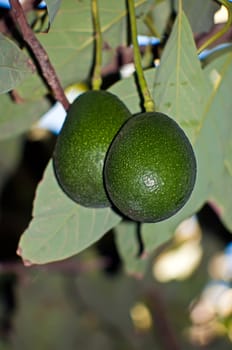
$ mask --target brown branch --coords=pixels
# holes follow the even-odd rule
[[[47,271],[61,273],[73,275],[81,274],[85,274],[97,271],[100,271],[109,266],[110,262],[107,258],[98,257],[100,258],[94,258],[87,261],[83,261],[72,259],[72,258],[50,263],[38,265],[34,265],[29,268],[24,266],[21,262],[0,262],[0,275],[7,273],[13,273],[17,275],[23,275],[27,273],[30,269],[34,271],[37,270],[43,271]]]
[[[153,288],[148,291],[147,295],[148,303],[152,311],[152,315],[154,323],[159,335],[162,349],[167,350],[181,350],[179,343],[174,330],[168,318],[168,312],[165,305],[162,297],[160,293],[157,288]]]
[[[15,23],[17,23],[19,27],[22,34],[23,39],[29,47],[33,53],[36,58],[38,64],[44,78],[46,82],[50,88],[56,100],[58,100],[63,106],[66,111],[69,107],[69,103],[66,97],[63,89],[55,71],[54,67],[53,67],[45,50],[36,37],[33,31],[28,23],[22,7],[18,0],[10,0],[12,17]]]

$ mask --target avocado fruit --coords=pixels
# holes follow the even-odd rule
[[[168,218],[173,215],[183,207],[189,198],[194,187],[196,176],[197,165],[193,149],[188,138],[182,129],[173,119],[162,113],[156,112],[145,112],[131,117],[122,127],[114,139],[110,147],[105,161],[104,174],[105,184],[108,195],[114,206],[126,217],[139,222],[158,222]]]
[[[101,90],[92,90],[84,93],[77,97],[71,105],[68,112],[55,146],[53,157],[53,165],[56,177],[59,184],[63,191],[74,201],[81,205],[88,207],[98,208],[111,206],[104,188],[103,177],[103,170],[106,153],[115,135],[123,124],[132,115],[127,108],[115,95],[109,92]]]

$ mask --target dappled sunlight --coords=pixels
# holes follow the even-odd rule
[[[193,343],[204,346],[215,340],[215,338],[223,336],[228,336],[229,339],[232,340],[231,333],[232,335],[232,288],[225,284],[219,282],[215,282],[206,287],[199,298],[191,304],[190,313],[190,319],[192,324],[189,328],[187,333],[188,333],[189,340]]]
[[[228,12],[225,6],[221,5],[220,9],[214,14],[214,22],[215,24],[222,23],[226,22],[228,19]]]
[[[161,282],[167,282],[171,280],[182,280],[188,278],[196,269],[199,265],[203,254],[203,250],[201,244],[201,232],[200,227],[195,217],[186,220],[181,223],[176,230],[173,240],[170,246],[162,252],[155,261],[153,267],[153,274],[156,279]]]
[[[189,339],[192,343],[203,346],[209,344],[217,338],[226,336],[232,342],[232,291],[231,282],[232,278],[231,251],[231,244],[226,246],[225,250],[217,253],[209,260],[208,269],[210,280],[206,285],[199,296],[194,300],[192,302],[190,306],[189,316],[192,324],[187,331]]]
[[[150,311],[147,306],[143,303],[142,302],[138,302],[132,307],[130,311],[130,315],[132,322],[134,326],[137,331],[142,332],[148,331],[151,329],[152,325],[152,317]]]

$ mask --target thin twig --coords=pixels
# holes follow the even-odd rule
[[[10,0],[12,17],[15,23],[17,23],[19,27],[25,42],[29,47],[33,53],[41,70],[43,76],[46,82],[50,88],[56,100],[60,102],[63,106],[66,111],[69,107],[69,103],[60,82],[55,70],[50,61],[48,55],[43,47],[36,37],[33,31],[28,23],[22,7],[18,0]]]

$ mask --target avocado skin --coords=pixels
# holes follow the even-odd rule
[[[97,208],[111,206],[106,194],[103,182],[103,169],[106,153],[115,135],[123,124],[131,115],[129,111],[123,103],[114,95],[108,92],[100,90],[101,91],[89,91],[82,94],[72,103],[68,112],[55,146],[53,157],[53,164],[56,177],[60,186],[69,197],[80,205]]]
[[[158,222],[168,218],[173,215],[182,208],[189,198],[195,185],[197,164],[193,149],[187,137],[184,132],[175,121],[163,113],[153,112],[147,112],[131,117],[122,127],[112,143],[108,152],[105,163],[104,174],[106,189],[110,199],[116,208],[125,216],[135,221],[142,222]]]

